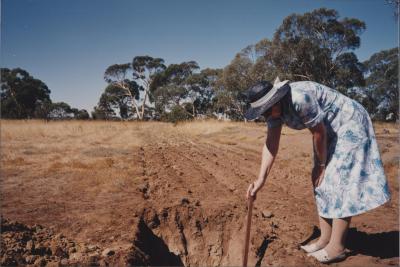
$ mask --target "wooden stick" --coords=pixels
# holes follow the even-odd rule
[[[243,259],[243,267],[247,267],[248,256],[249,244],[250,235],[251,223],[252,215],[253,203],[254,197],[250,196],[250,197],[248,200],[248,204],[247,221],[246,228],[245,243]]]

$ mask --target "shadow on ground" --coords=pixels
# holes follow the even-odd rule
[[[351,251],[350,254],[353,255],[362,254],[367,256],[378,257],[382,259],[392,258],[395,257],[399,257],[399,231],[395,231],[376,233],[368,233],[359,231],[355,228],[350,228],[348,234],[346,247]],[[312,234],[304,241],[300,245],[304,245],[317,238],[320,236],[320,231],[317,226],[314,226]]]
[[[383,259],[391,258],[395,257],[399,257],[399,231],[395,231],[376,233],[368,233],[359,231],[355,228],[350,228],[347,239],[347,246],[352,252],[352,254],[361,254],[376,257]]]
[[[127,263],[134,266],[185,266],[179,256],[171,252],[170,251],[166,243],[162,239],[155,235],[152,231],[146,224],[141,217],[136,234],[135,239],[132,250],[128,256]]]

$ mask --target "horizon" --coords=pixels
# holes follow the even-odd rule
[[[340,19],[347,17],[358,18],[366,23],[366,29],[361,35],[361,43],[359,48],[354,50],[360,62],[367,60],[371,55],[379,51],[397,47],[398,38],[397,34],[398,24],[394,17],[394,8],[386,2],[353,0],[349,1],[283,1],[275,2],[254,1],[245,5],[241,1],[195,2],[173,1],[165,2],[153,0],[145,3],[125,0],[114,1],[100,0],[73,1],[2,0],[1,5],[1,55],[2,67],[13,68],[20,67],[45,83],[51,91],[50,97],[55,102],[65,102],[74,107],[91,112],[98,101],[106,85],[103,76],[105,69],[112,64],[131,62],[134,56],[148,55],[163,58],[166,64],[195,60],[202,68],[222,68],[228,64],[240,50],[265,38],[271,39],[273,34],[285,17],[293,13],[305,13],[321,7],[331,8],[338,11]],[[286,11],[288,6],[292,7],[291,11]]]

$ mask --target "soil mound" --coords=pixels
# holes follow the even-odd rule
[[[31,265],[36,266],[72,266],[91,265],[93,266],[106,265],[103,255],[99,255],[101,251],[99,247],[75,242],[60,233],[54,233],[51,229],[45,228],[40,225],[29,226],[18,222],[9,220],[1,217],[1,266]],[[108,250],[108,254],[113,254],[113,251]]]

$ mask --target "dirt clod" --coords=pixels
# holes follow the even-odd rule
[[[23,265],[32,264],[35,266],[53,266],[68,265],[70,261],[79,265],[88,260],[96,265],[100,259],[99,255],[95,258],[85,252],[73,253],[76,249],[74,241],[68,239],[62,234],[58,234],[49,229],[36,225],[31,227],[27,225],[14,221],[8,220],[2,217],[1,220],[2,229],[1,238],[1,266]],[[86,252],[98,250],[100,248],[94,245],[87,246],[81,242],[79,246]],[[109,252],[110,256],[114,253]]]

